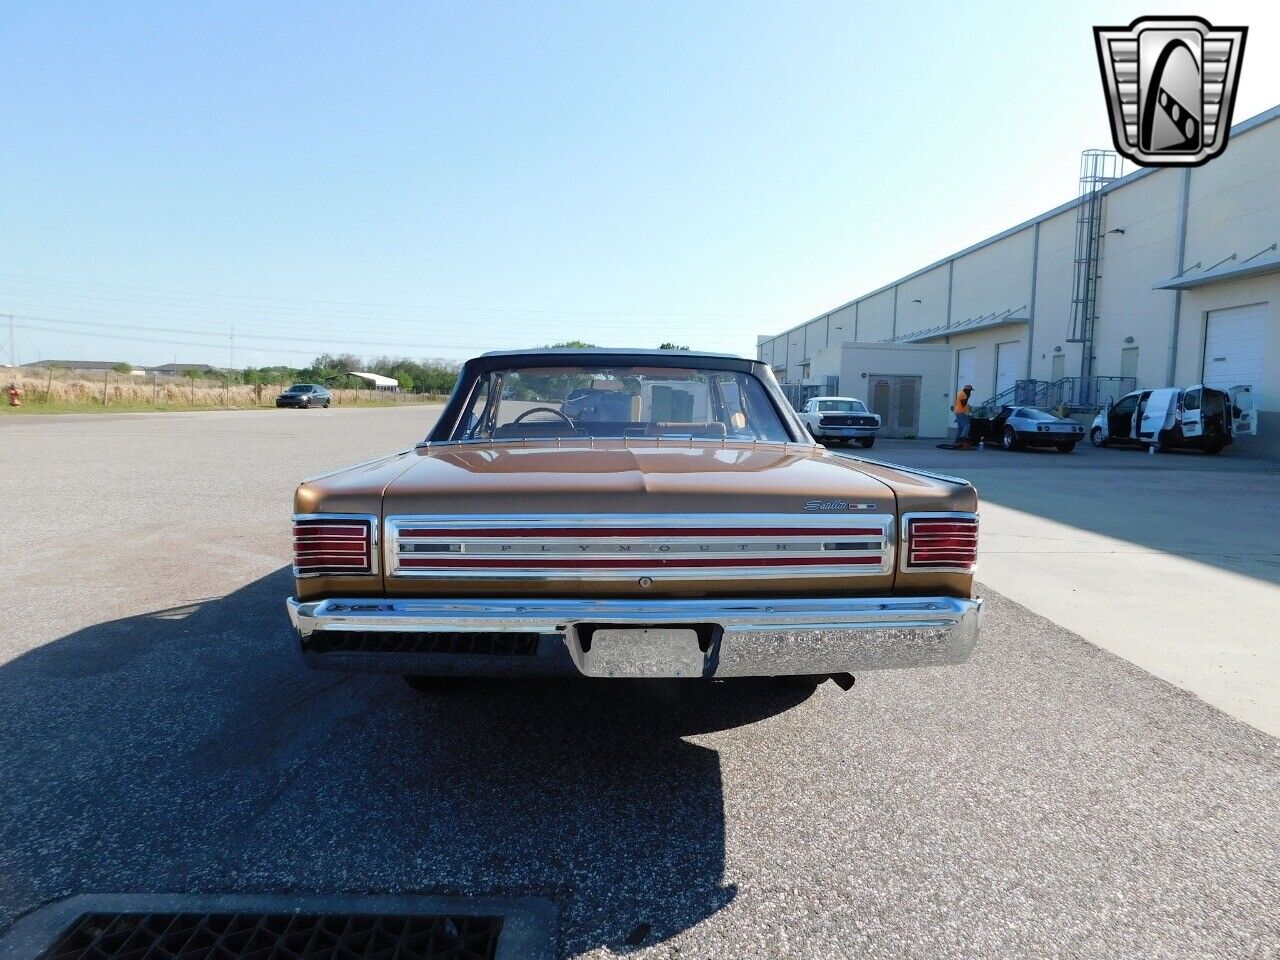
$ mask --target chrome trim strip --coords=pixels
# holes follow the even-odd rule
[[[727,513],[665,514],[594,514],[588,515],[538,514],[428,515],[399,515],[388,518],[388,523],[393,522],[401,526],[431,526],[443,529],[498,527],[514,525],[557,527],[618,527],[636,525],[702,528],[717,528],[729,525],[766,527],[791,526],[836,527],[874,523],[883,519],[883,515],[869,515],[853,512],[847,514],[831,511],[818,514],[801,512],[792,514]],[[848,522],[836,523],[836,519],[843,519]]]
[[[377,463],[392,461],[414,451],[412,447],[392,454],[386,454],[317,474],[309,476],[300,481],[303,485],[351,471]]]
[[[390,577],[409,579],[632,580],[642,577],[697,579],[856,577],[887,575],[893,571],[895,530],[894,515],[831,512],[787,514],[600,514],[585,516],[502,514],[471,516],[397,516],[384,519],[384,568]],[[740,551],[749,562],[777,554],[765,548],[772,544],[793,547],[784,554],[789,559],[833,558],[832,564],[725,565],[715,566],[679,565],[693,551],[726,560],[727,546],[761,547]],[[438,567],[404,567],[400,561],[405,556],[455,558],[469,553],[478,559],[500,556],[507,561],[527,561],[527,565],[486,568],[444,564]],[[638,534],[575,539],[572,535],[540,541],[540,531],[551,529],[586,530],[605,528],[624,530],[629,527],[687,530],[689,534]],[[448,534],[455,530],[511,528],[527,530],[527,535],[504,538],[403,538],[401,531],[416,528]],[[608,558],[655,561],[652,566],[604,567],[593,564]],[[538,560],[562,560],[567,556],[582,556],[593,565],[547,567]],[[866,544],[859,550],[823,549],[827,542]],[[879,557],[877,565],[843,562],[858,555]],[[725,528],[761,529],[759,536],[722,533]],[[429,544],[456,549],[415,552],[404,547]],[[595,548],[632,545],[636,549],[607,554]],[[804,529],[804,534],[767,534],[770,528]],[[841,530],[873,527],[878,534],[846,534]],[[672,551],[673,545],[690,549]],[[525,549],[499,549],[519,545]]]
[[[850,453],[841,452],[834,454],[849,460],[892,469],[915,475],[959,485],[970,486],[971,482],[965,479],[937,473],[863,456],[858,456]]]
[[[294,514],[291,520],[295,523],[299,521],[331,521],[354,520],[364,521],[368,526],[370,541],[370,570],[347,571],[335,570],[320,572],[302,571],[292,565],[293,576],[298,579],[328,576],[378,576],[381,572],[380,562],[381,552],[379,547],[380,525],[380,518],[373,514],[343,513],[317,513],[315,514]],[[296,556],[296,547],[293,555]],[[291,537],[295,542],[297,538]]]
[[[898,571],[904,574],[950,572],[965,574],[973,574],[977,568],[975,548],[975,562],[967,567],[941,565],[937,566],[921,565],[907,567],[907,561],[909,552],[908,531],[908,522],[913,519],[956,519],[973,520],[975,524],[975,531],[980,532],[980,520],[977,512],[937,512],[920,511],[901,514],[899,525],[899,542],[901,546],[899,552]]]
[[[310,665],[330,669],[458,675],[748,676],[833,673],[965,662],[976,643],[981,623],[982,600],[949,597],[781,598],[764,599],[516,599],[384,598],[287,601],[290,618],[301,637],[304,655]],[[543,636],[536,655],[515,657],[347,652],[314,653],[306,640],[317,631],[395,633],[434,632],[536,632]],[[688,627],[692,623],[719,627],[704,658],[689,648],[637,643],[637,663],[628,664],[627,645],[593,657],[592,645],[582,643],[581,626],[620,626],[640,635],[650,628]],[[702,662],[698,670],[690,671],[691,658]]]

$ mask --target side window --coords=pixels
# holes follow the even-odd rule
[[[1136,407],[1138,398],[1135,394],[1124,398],[1115,405],[1113,412],[1118,415],[1125,416],[1132,415]]]
[[[730,376],[719,376],[714,379],[723,409],[722,418],[729,436],[744,431],[748,424],[741,391],[737,380]],[[812,399],[805,404],[806,413],[817,409],[817,401]]]
[[[489,401],[490,385],[491,376],[484,376],[476,386],[471,403],[467,408],[463,415],[462,421],[456,429],[455,436],[464,439],[473,439],[486,434],[484,430],[482,421]]]
[[[760,381],[749,375],[739,375],[735,380],[742,413],[745,414],[746,428],[754,438],[770,442],[788,442],[791,438],[780,421]]]
[[[1201,406],[1201,394],[1199,389],[1185,391],[1184,397],[1184,410],[1199,410]]]

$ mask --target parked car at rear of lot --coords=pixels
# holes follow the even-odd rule
[[[972,422],[972,438],[998,443],[1007,451],[1028,447],[1053,447],[1064,453],[1070,453],[1085,436],[1084,426],[1069,419],[1062,418],[1033,407],[1020,407],[1004,406],[991,418],[975,417]]]
[[[327,408],[331,405],[331,393],[326,387],[316,384],[293,384],[276,398],[276,407],[308,408],[316,406]]]
[[[806,402],[799,415],[815,439],[821,442],[845,443],[855,439],[864,449],[873,446],[881,421],[879,415],[869,412],[863,401],[855,398],[841,397],[815,397]]]
[[[1096,446],[1121,445],[1155,447],[1163,451],[1180,448],[1199,449],[1211,454],[1219,453],[1237,437],[1256,434],[1257,426],[1252,386],[1236,385],[1225,391],[1198,384],[1185,388],[1165,388],[1132,392],[1110,405],[1094,419],[1090,432],[1091,442]]]

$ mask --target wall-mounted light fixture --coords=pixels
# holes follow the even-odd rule
[[[914,299],[910,302],[914,303],[918,303],[916,304],[922,303],[922,299]]]
[[[1058,345],[1059,346],[1055,346],[1054,351],[1056,353],[1060,353],[1064,352],[1062,346]]]
[[[1124,235],[1126,231],[1122,228],[1114,228],[1106,232],[1109,234],[1115,234]]]
[[[1134,336],[1128,336],[1124,339],[1124,343],[1129,344],[1134,343]]]

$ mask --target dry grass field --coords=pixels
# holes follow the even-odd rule
[[[275,399],[288,383],[266,385],[225,384],[216,380],[128,374],[111,371],[89,374],[56,369],[0,368],[0,386],[7,392],[0,407],[7,414],[154,410],[243,409],[274,407]],[[361,390],[334,389],[332,393],[334,406],[360,405],[364,406],[436,402],[442,398],[434,396]],[[7,391],[14,383],[21,392],[20,407],[9,406]]]

